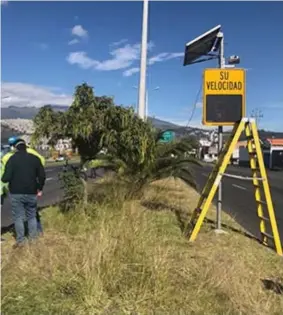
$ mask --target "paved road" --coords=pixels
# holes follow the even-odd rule
[[[62,197],[62,191],[60,188],[60,184],[58,180],[58,174],[59,172],[62,168],[62,166],[53,166],[51,167],[47,167],[46,170],[46,184],[43,192],[44,194],[42,198],[40,198],[39,203],[39,207],[43,207],[58,202]],[[9,227],[12,223],[10,202],[8,198],[6,198],[4,204],[4,205],[1,210],[1,229]]]
[[[251,181],[242,180],[226,177],[223,178],[223,209],[233,217],[242,226],[249,232],[259,238],[259,220],[256,213],[256,204],[254,198],[254,189]],[[269,182],[279,230],[282,242],[283,242],[283,172],[268,171]],[[201,168],[195,167],[194,172],[199,189],[201,190],[205,184],[208,177],[212,169],[212,165],[206,165]],[[227,173],[232,174],[246,176],[251,176],[251,169],[234,166],[228,168]],[[216,196],[214,200],[216,202]]]
[[[256,214],[256,205],[254,199],[254,195],[252,182],[225,177],[223,181],[223,209],[228,213],[235,218],[237,222],[245,228],[250,233],[258,237],[259,235],[259,221]],[[58,179],[58,173],[63,166],[46,167],[46,175],[47,179],[43,196],[39,203],[40,207],[46,206],[58,202],[62,196],[62,192]],[[268,174],[277,220],[282,241],[283,241],[283,172],[278,172],[270,171]],[[194,167],[193,171],[195,175],[196,181],[200,191],[203,187],[212,169],[212,165],[205,165],[202,167]],[[1,218],[2,216],[2,222],[1,227],[4,228],[10,226],[12,222],[11,217],[10,204],[8,199],[7,199],[2,209]],[[229,173],[239,175],[250,176],[251,172],[248,168],[236,167],[231,166],[228,171]]]
[[[39,199],[38,206],[41,208],[49,206],[58,203],[62,199],[63,195],[63,190],[61,189],[61,185],[58,178],[58,174],[62,169],[63,165],[55,165],[51,166],[47,166],[45,169],[46,173],[46,181],[45,186],[43,192],[43,196]],[[11,207],[9,198],[6,198],[3,206],[1,210],[1,227],[3,233],[12,225]],[[102,176],[103,174],[102,170],[99,170],[96,172],[98,176]]]

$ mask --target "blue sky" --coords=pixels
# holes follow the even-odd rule
[[[141,39],[142,2],[22,2],[9,2],[1,5],[2,25],[2,106],[17,105],[39,106],[48,103],[66,104],[70,103],[75,86],[85,81],[94,87],[96,95],[113,95],[117,104],[131,105],[137,103],[137,90],[133,87],[139,84],[139,46]],[[216,60],[183,68],[183,51],[186,43],[220,23],[225,36],[225,56],[239,55],[241,59],[241,66],[247,69],[247,114],[251,113],[252,109],[259,108],[265,116],[261,119],[260,127],[283,132],[283,64],[282,60],[283,44],[282,32],[283,26],[283,2],[150,2],[149,13],[149,48],[148,57],[151,64],[148,69],[149,114],[154,116],[181,124],[187,123],[200,86],[203,68],[217,66]],[[192,126],[201,126],[201,106],[198,106],[191,122]],[[158,85],[160,90],[153,90]]]

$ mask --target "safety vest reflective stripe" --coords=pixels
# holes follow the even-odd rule
[[[11,156],[16,152],[14,151],[12,151],[7,153],[2,157],[1,162],[1,179],[3,175],[5,170],[6,165]],[[36,156],[39,158],[44,168],[45,164],[45,158],[41,155],[35,150],[29,147],[27,148],[27,152]],[[1,196],[4,192],[4,188],[7,188],[8,186],[8,184],[4,183],[1,181]]]

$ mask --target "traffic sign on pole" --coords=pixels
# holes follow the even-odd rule
[[[174,140],[175,136],[175,132],[174,132],[171,130],[166,130],[165,133],[164,131],[160,140],[161,143],[165,143],[172,142]]]
[[[245,115],[246,110],[245,97],[245,71],[242,69],[205,69],[203,77],[203,124],[210,126],[231,126],[240,121]]]

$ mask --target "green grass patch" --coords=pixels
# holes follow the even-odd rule
[[[282,314],[283,304],[283,295],[275,291],[283,282],[283,260],[270,250],[244,235],[243,230],[227,215],[223,214],[223,220],[228,234],[218,235],[213,232],[213,222],[206,221],[195,243],[190,243],[182,236],[181,227],[188,219],[197,202],[198,194],[184,185],[181,181],[168,180],[152,185],[142,200],[107,203],[95,202],[87,210],[79,209],[63,215],[57,207],[46,209],[43,213],[43,220],[45,235],[37,243],[18,250],[11,249],[12,239],[2,244],[2,314],[13,314],[43,315],[48,314],[84,315],[103,314],[160,314],[231,315],[238,314],[277,315]],[[273,281],[274,286],[267,290],[263,280]],[[215,209],[211,208],[208,219],[215,219]]]
[[[61,166],[65,164],[65,161],[57,161],[59,162],[52,160],[46,160],[46,166]],[[80,158],[79,157],[75,157],[77,158],[74,158],[70,160],[69,159],[69,164],[73,164],[78,163],[80,162]]]

